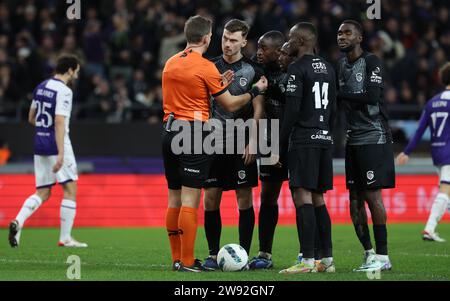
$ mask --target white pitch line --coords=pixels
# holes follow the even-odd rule
[[[125,267],[131,267],[154,268],[168,268],[169,266],[170,265],[160,264],[146,264],[124,263],[111,263],[103,262],[97,263],[83,262],[82,260],[81,265],[90,266],[104,265],[108,266]],[[41,264],[48,264],[67,265],[67,263],[59,261],[32,260],[12,259],[0,259],[0,262],[9,263],[18,263]]]
[[[390,255],[394,255],[411,256],[417,256],[434,257],[443,257],[447,258],[450,257],[450,254],[429,254],[427,253],[423,254],[417,253],[419,254],[414,254],[403,252],[390,252]],[[355,253],[354,251],[350,250],[348,250],[347,253]]]
[[[434,257],[443,257],[447,258],[450,257],[450,254],[420,254],[413,254],[407,253],[401,252],[403,253],[394,253],[395,255],[410,256],[417,256]]]

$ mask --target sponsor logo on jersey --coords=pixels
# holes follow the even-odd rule
[[[312,67],[315,73],[321,73],[328,74],[327,69],[325,63],[321,62],[313,62],[312,65]]]
[[[381,84],[382,82],[382,78],[380,74],[380,70],[381,71],[379,67],[376,67],[372,72],[372,74],[370,78],[370,82],[373,83]]]
[[[296,91],[297,87],[298,86],[293,83],[294,82],[296,77],[294,76],[296,75],[289,75],[288,83],[287,86],[286,90],[287,92],[291,92],[292,93]]]
[[[311,135],[311,139],[314,140],[321,140],[332,141],[332,138],[330,134],[329,136],[329,131],[324,130],[320,130],[315,134]]]

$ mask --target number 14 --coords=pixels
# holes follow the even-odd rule
[[[322,109],[322,104],[324,109],[328,108],[327,107],[329,102],[328,97],[328,91],[329,83],[325,82],[323,83],[322,88],[322,92],[321,94],[320,88],[320,84],[319,82],[315,82],[312,91],[314,93],[315,97],[315,109]]]

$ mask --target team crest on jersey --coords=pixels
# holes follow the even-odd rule
[[[296,75],[289,75],[288,83],[287,85],[286,92],[290,92],[292,93],[296,91],[297,87],[298,86],[293,83],[294,82],[296,77],[294,76]]]
[[[245,87],[247,85],[248,81],[246,78],[242,77],[241,77],[239,81],[240,85],[243,87]]]
[[[356,80],[359,82],[361,82],[363,78],[363,77],[362,73],[357,73],[356,76]]]
[[[245,170],[239,170],[238,172],[238,176],[240,180],[241,180],[245,179],[246,175],[246,174]]]
[[[372,171],[368,171],[367,174],[367,179],[370,180],[368,181],[373,180],[374,176],[374,172]]]

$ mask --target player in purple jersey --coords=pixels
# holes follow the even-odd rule
[[[442,83],[446,86],[445,90],[433,97],[426,105],[424,109],[419,122],[419,126],[414,136],[410,141],[404,151],[397,156],[397,161],[400,166],[407,163],[410,155],[422,137],[427,127],[429,127],[431,132],[431,152],[434,165],[437,167],[440,179],[440,188],[432,206],[430,214],[425,228],[422,232],[423,240],[442,242],[446,242],[435,231],[436,227],[449,205],[450,189],[450,88],[450,62],[448,62],[440,69],[440,76]]]
[[[29,113],[29,122],[35,126],[34,153],[34,160],[36,183],[36,192],[27,198],[17,216],[9,225],[9,242],[11,247],[15,248],[19,246],[21,230],[23,229],[25,221],[40,207],[42,203],[49,199],[51,192],[51,187],[58,181],[63,187],[64,195],[61,205],[60,213],[61,229],[58,245],[64,247],[87,247],[87,243],[81,243],[72,238],[71,233],[76,211],[76,195],[77,187],[76,182],[78,178],[75,158],[69,136],[69,122],[72,106],[72,90],[66,85],[78,77],[80,66],[79,60],[75,57],[66,55],[58,58],[55,76],[39,84],[33,92],[33,99]]]

